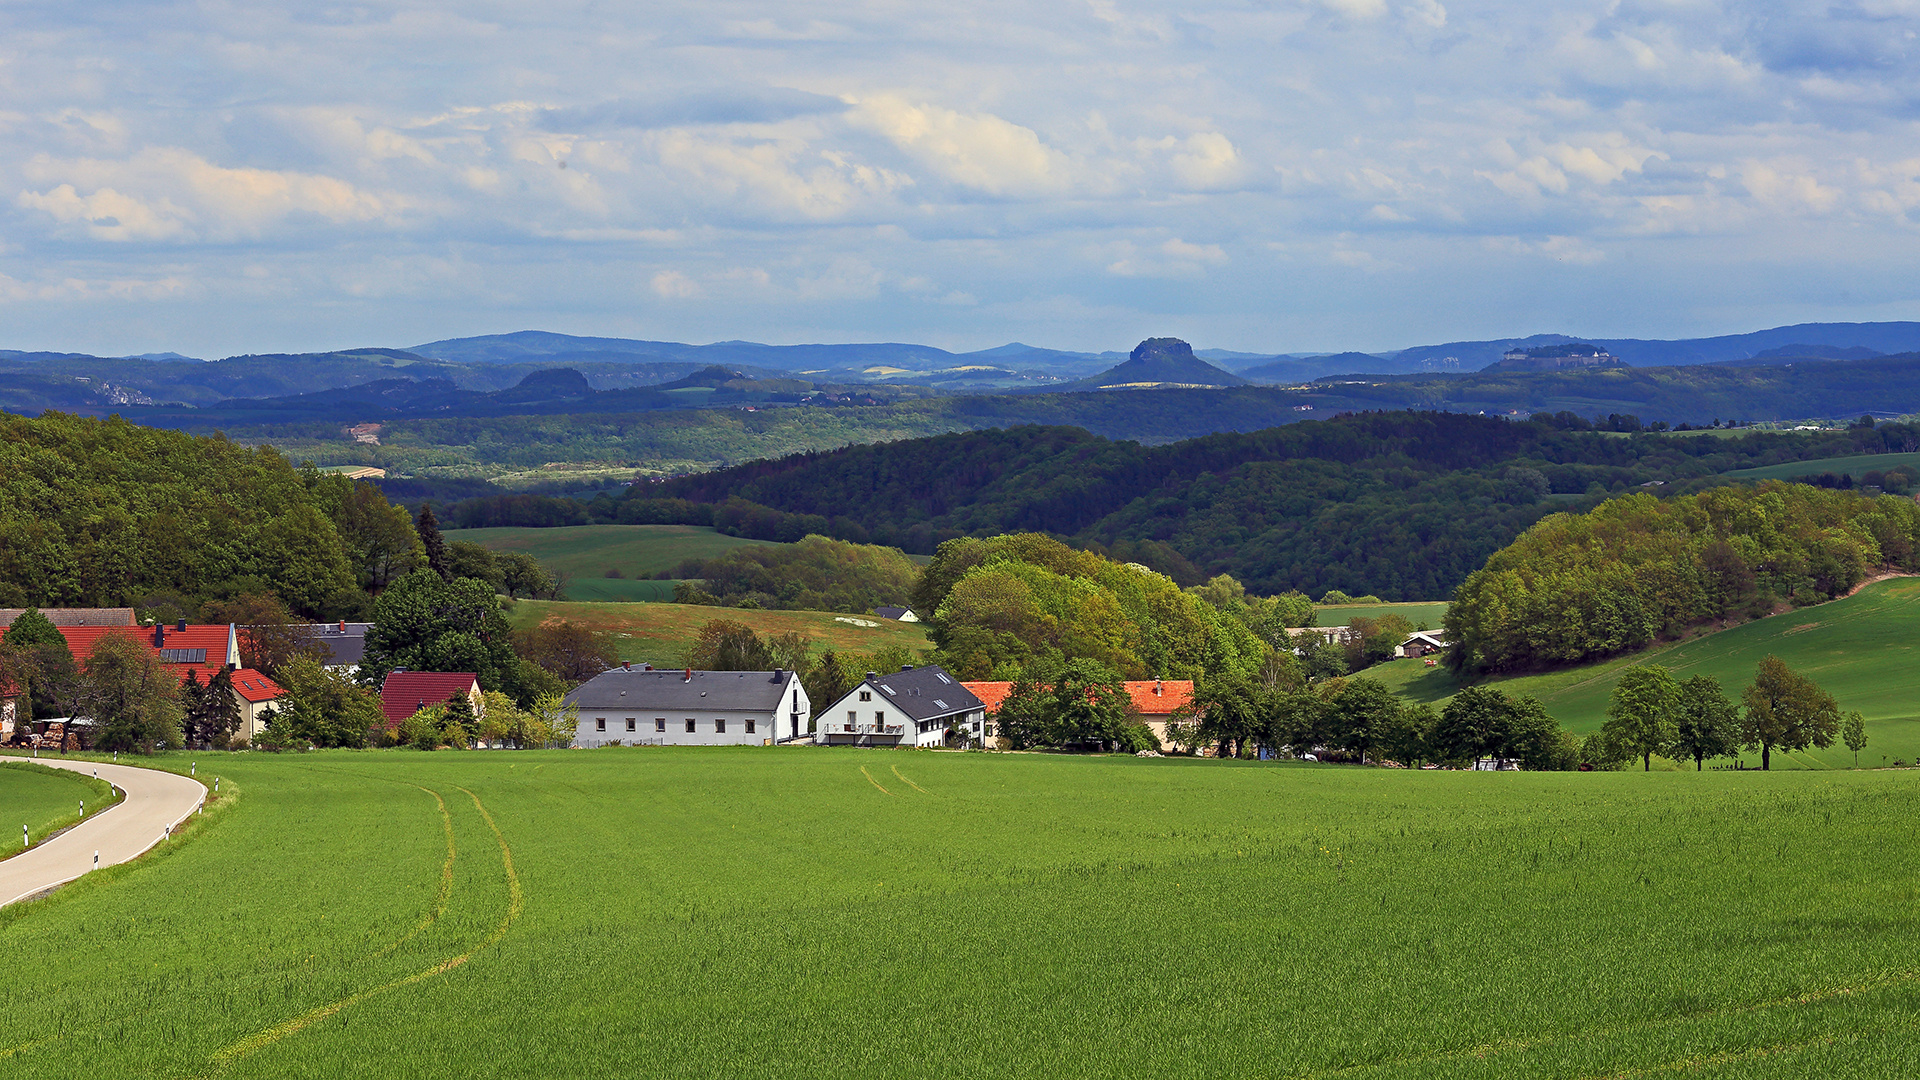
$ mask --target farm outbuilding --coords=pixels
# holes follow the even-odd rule
[[[611,745],[763,745],[805,739],[812,705],[795,671],[748,671],[656,670],[648,666],[624,665],[604,672],[576,688],[564,700],[578,709],[578,727],[573,746],[590,748]]]

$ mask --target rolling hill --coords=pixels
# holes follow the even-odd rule
[[[1915,695],[1915,672],[1920,669],[1920,643],[1913,630],[1920,625],[1920,578],[1895,578],[1866,586],[1850,597],[1769,617],[1625,657],[1551,673],[1493,679],[1489,683],[1508,693],[1535,695],[1564,727],[1585,734],[1603,726],[1610,696],[1624,670],[1643,664],[1663,665],[1683,680],[1697,674],[1711,675],[1735,701],[1764,655],[1777,655],[1796,671],[1814,678],[1845,710],[1858,710],[1868,719],[1869,745],[1860,758],[1861,766],[1920,761],[1920,698]],[[1402,660],[1367,670],[1412,700],[1440,703],[1451,697],[1462,685],[1443,668],[1426,668],[1419,661]],[[1797,754],[1774,753],[1774,768],[1838,768],[1852,765],[1853,755],[1837,742],[1833,748]],[[1749,766],[1757,768],[1757,755],[1744,755]]]

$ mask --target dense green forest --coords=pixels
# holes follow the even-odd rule
[[[137,426],[117,418],[101,421],[49,412],[36,420],[0,414],[0,594],[0,606],[159,606],[189,610],[204,601],[271,592],[301,615],[329,618],[357,615],[367,609],[369,589],[377,589],[413,565],[416,544],[410,518],[372,486],[293,466],[275,450]]]
[[[1646,484],[1670,492],[1713,484],[1720,473],[1747,466],[1898,449],[1916,437],[1904,424],[1810,433],[1621,434],[1568,430],[1564,418],[1522,422],[1456,414],[1398,412],[1358,414],[1244,434],[1223,434],[1157,447],[1108,440],[1071,428],[1033,427],[983,431],[794,456],[628,489],[624,497],[601,496],[588,505],[594,521],[704,523],[738,535],[789,541],[814,533],[923,553],[956,536],[1038,530],[1170,574],[1184,586],[1227,572],[1258,593],[1341,591],[1406,599],[1444,597],[1492,554],[1542,517]]]
[[[1605,502],[1586,514],[1561,514],[1544,519],[1470,575],[1454,594],[1444,624],[1454,644],[1448,662],[1460,671],[1516,670],[1575,663],[1636,649],[1703,623],[1768,614],[1783,606],[1818,602],[1844,594],[1879,569],[1920,570],[1920,506],[1906,498],[1767,481],[1755,487],[1729,486],[1662,501],[1641,493]]]

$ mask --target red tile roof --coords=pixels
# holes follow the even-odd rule
[[[423,703],[428,706],[442,704],[457,695],[470,692],[477,687],[477,676],[473,673],[453,673],[396,671],[387,676],[381,688],[382,709],[391,724],[403,722],[417,712]]]
[[[276,699],[286,694],[285,690],[261,672],[250,668],[242,668],[233,672],[230,676],[234,690],[249,703],[258,704]]]
[[[1123,686],[1142,716],[1155,717],[1165,716],[1191,701],[1194,687],[1192,680],[1146,680],[1125,682]],[[962,685],[983,702],[989,715],[996,713],[1011,692],[1013,683],[1004,681],[962,682]]]
[[[76,662],[84,664],[98,643],[109,635],[127,637],[159,653],[167,666],[183,679],[189,668],[211,673],[238,659],[234,654],[235,632],[231,624],[190,624],[182,631],[173,624],[166,624],[161,630],[162,642],[156,647],[154,643],[155,629],[151,627],[103,626],[61,626],[57,628],[66,640]],[[168,657],[181,655],[174,650],[205,650],[199,661],[184,660],[174,661]]]

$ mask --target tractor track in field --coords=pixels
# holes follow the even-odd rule
[[[456,845],[450,813],[443,797],[437,791],[417,785],[411,785],[433,796],[439,811],[447,844],[447,852],[434,903],[415,926],[404,936],[374,954],[375,958],[381,957],[397,950],[433,925],[443,915],[450,900],[456,854]]]
[[[931,794],[900,772],[896,766],[890,766],[895,776],[919,793],[926,794]]]
[[[892,796],[895,794],[883,786],[868,772],[866,766],[863,765],[859,767],[862,774],[874,787],[883,793]]]
[[[199,1074],[199,1080],[212,1080],[224,1074],[236,1061],[267,1048],[363,1001],[438,977],[460,967],[476,955],[501,941],[524,910],[524,895],[508,843],[479,797],[467,788],[454,786],[468,796],[498,843],[508,887],[508,906],[499,924],[479,944],[423,970],[321,1005],[240,1040],[213,1054],[208,1069]],[[448,839],[449,851],[436,908],[421,925],[379,956],[412,938],[438,918],[451,894],[451,874],[455,853],[450,814],[441,795],[423,787],[419,788],[434,795],[441,811]]]

